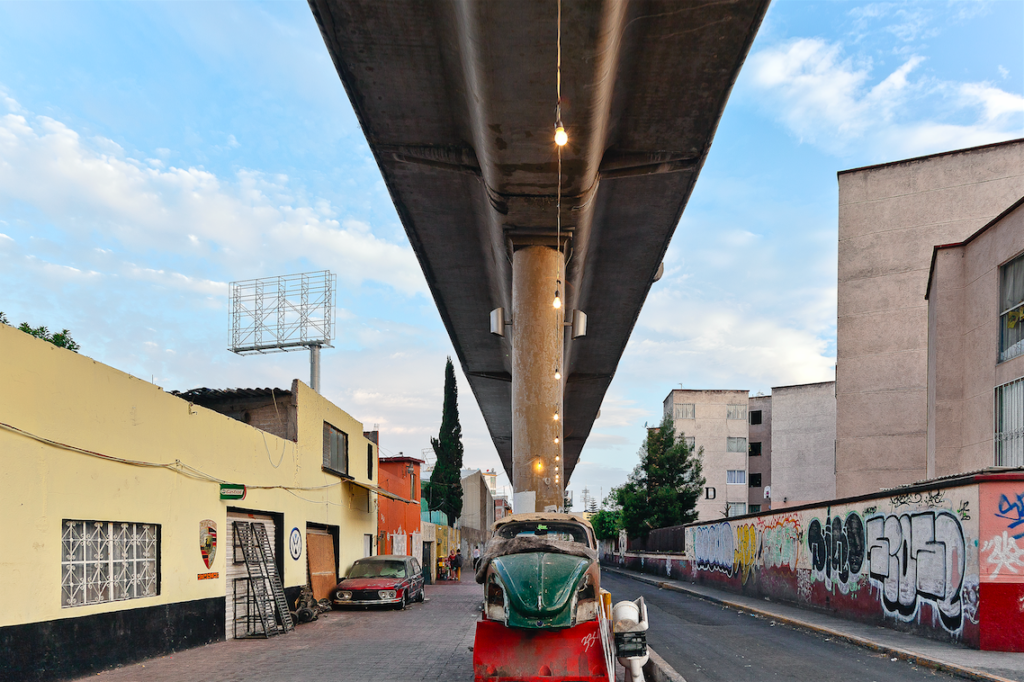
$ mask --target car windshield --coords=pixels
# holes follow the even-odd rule
[[[538,522],[516,522],[507,524],[498,529],[498,537],[512,539],[510,538],[529,536],[541,537],[546,539],[581,543],[588,544],[588,534],[583,526],[570,523],[548,522],[536,521]]]
[[[403,578],[407,577],[406,567],[404,562],[400,561],[374,561],[370,562],[359,562],[355,563],[350,572],[347,578]]]

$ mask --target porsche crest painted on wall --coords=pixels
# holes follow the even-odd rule
[[[216,553],[217,543],[217,535],[216,522],[208,519],[200,522],[200,550],[205,564],[207,568],[212,567]]]

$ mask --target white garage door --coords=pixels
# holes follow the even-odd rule
[[[226,640],[235,638],[234,626],[236,605],[235,600],[236,579],[248,579],[248,573],[241,550],[235,547],[233,521],[264,523],[271,546],[275,545],[276,531],[273,519],[270,515],[253,514],[229,511],[227,515],[227,524],[225,541],[226,555],[226,609],[225,632]],[[245,582],[238,582],[239,599],[238,614],[245,614]],[[244,632],[244,625],[241,624],[240,634]]]

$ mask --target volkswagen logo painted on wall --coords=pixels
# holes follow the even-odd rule
[[[289,548],[291,556],[294,560],[299,560],[302,550],[302,538],[299,529],[296,527],[291,530],[289,541]]]

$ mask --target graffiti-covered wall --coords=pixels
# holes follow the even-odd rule
[[[946,487],[913,487],[897,493],[837,501],[833,503],[686,527],[688,553],[673,556],[609,555],[606,559],[638,570],[684,578],[736,592],[793,602],[860,621],[877,623],[983,649],[1024,651],[1024,476],[1020,472],[965,477]]]

